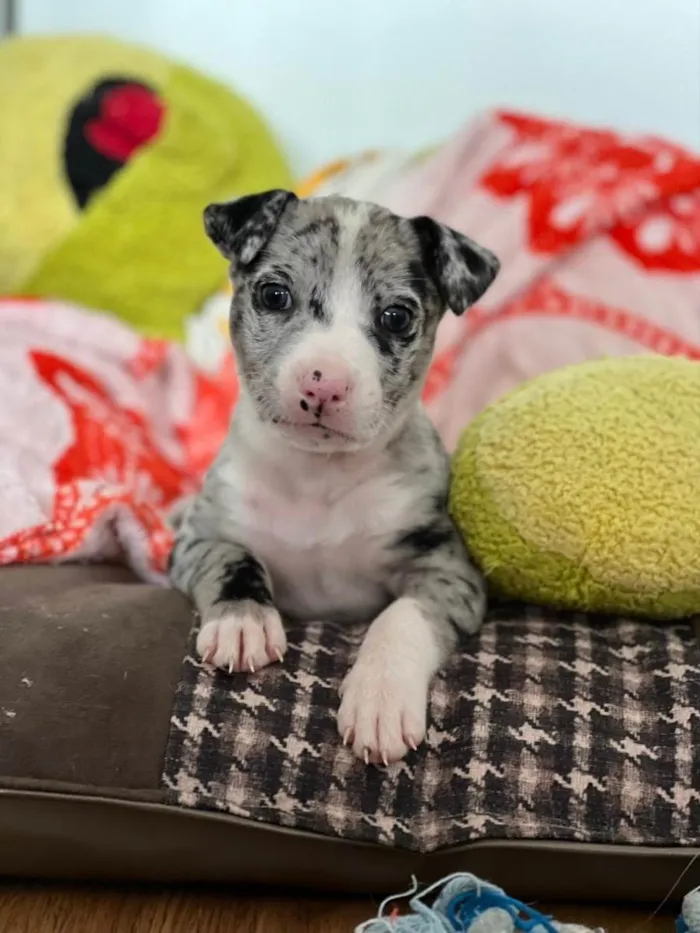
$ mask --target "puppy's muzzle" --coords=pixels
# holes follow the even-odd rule
[[[354,387],[352,375],[346,364],[341,361],[326,358],[308,361],[297,369],[295,382],[298,395],[298,411],[320,417],[331,419],[347,414],[351,402]]]

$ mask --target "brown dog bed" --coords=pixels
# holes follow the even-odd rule
[[[121,568],[64,566],[0,570],[0,873],[11,876],[243,882],[299,885],[336,891],[388,891],[402,888],[412,873],[427,881],[453,870],[473,870],[523,897],[660,900],[700,847],[700,651],[692,625],[655,626],[625,620],[553,614],[511,606],[496,607],[480,635],[463,641],[461,653],[436,680],[427,744],[389,772],[363,766],[340,744],[334,727],[338,685],[358,646],[360,632],[313,626],[292,630],[286,661],[252,677],[212,673],[192,656],[190,607],[179,594],[138,583]],[[700,859],[684,879],[686,889],[700,883]]]

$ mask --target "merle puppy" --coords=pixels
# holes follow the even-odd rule
[[[355,664],[343,683],[337,724],[342,738],[365,762],[388,763],[399,759],[424,739],[430,679],[455,647],[459,631],[474,632],[481,626],[485,605],[485,587],[447,513],[448,458],[421,406],[420,395],[439,321],[447,308],[459,315],[487,289],[499,269],[496,257],[464,236],[425,217],[405,220],[377,206],[332,196],[304,201],[279,189],[206,208],[205,231],[229,262],[235,290],[229,324],[241,382],[241,397],[227,438],[199,493],[182,516],[171,559],[171,581],[192,598],[203,620],[196,647],[203,659],[227,671],[254,671],[283,658],[287,644],[283,619],[370,623]]]

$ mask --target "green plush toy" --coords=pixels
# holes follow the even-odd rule
[[[289,187],[291,180],[285,161],[261,119],[250,106],[222,85],[150,51],[106,38],[87,36],[21,37],[0,43],[0,293],[54,297],[113,312],[143,330],[161,336],[179,337],[184,319],[221,287],[226,271],[202,234],[201,212],[206,203],[276,186]]]
[[[671,619],[700,613],[700,363],[678,358],[644,356],[600,361],[569,367],[537,378],[502,399],[481,414],[463,434],[454,457],[450,509],[496,593],[557,607]]]

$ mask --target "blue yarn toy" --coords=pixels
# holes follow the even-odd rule
[[[700,933],[700,888],[696,888],[685,897],[683,902],[681,915],[676,922],[676,933]]]
[[[409,891],[388,898],[381,904],[377,916],[359,925],[354,933],[605,933],[601,930],[594,931],[580,925],[559,923],[506,894],[503,890],[466,873],[457,873],[439,881],[418,894],[418,884],[415,878]],[[681,913],[676,922],[676,933],[700,933],[700,887],[689,893],[684,899]],[[390,902],[410,896],[410,914],[386,916],[386,909]]]
[[[509,896],[501,889],[466,873],[457,873],[439,881],[419,893],[417,881],[413,878],[413,886],[409,891],[387,898],[380,907],[376,917],[358,926],[355,933],[603,933],[579,925],[561,924],[543,915],[527,905]],[[412,913],[396,916],[387,916],[385,912],[391,901],[411,896],[410,905]],[[439,889],[430,904],[430,896]],[[687,933],[697,933],[691,926]]]

